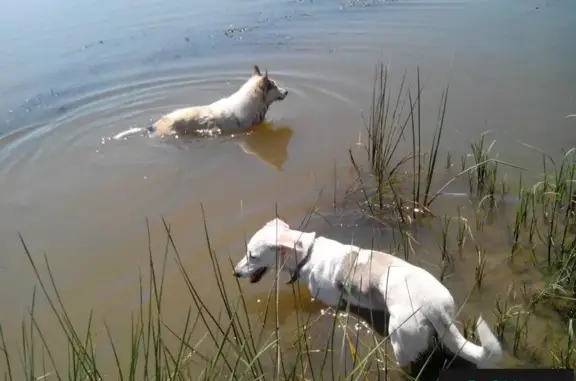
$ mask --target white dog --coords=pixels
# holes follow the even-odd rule
[[[231,95],[208,105],[183,108],[175,110],[161,118],[148,128],[132,128],[117,134],[112,138],[118,140],[137,133],[146,132],[152,135],[162,136],[175,134],[184,135],[201,130],[210,130],[219,129],[223,131],[237,129],[245,129],[258,124],[264,121],[268,109],[273,102],[283,100],[288,94],[287,90],[277,86],[274,80],[270,79],[267,70],[263,76],[258,66],[254,66],[252,77],[246,81],[241,88]]]
[[[275,219],[270,221],[252,236],[248,243],[246,256],[235,266],[234,273],[236,277],[249,277],[252,284],[258,282],[269,268],[279,267],[291,274],[290,284],[299,278],[307,284],[312,295],[326,304],[336,307],[342,299],[356,306],[389,312],[389,336],[398,366],[409,368],[429,347],[435,331],[444,345],[452,352],[482,368],[489,368],[496,364],[502,356],[502,347],[482,317],[478,318],[477,331],[482,347],[465,339],[454,324],[456,313],[455,301],[448,289],[427,271],[392,255],[343,244],[337,241],[292,229],[283,220]]]

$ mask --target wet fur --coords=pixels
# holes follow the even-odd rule
[[[250,277],[252,282],[256,281],[253,275],[261,273],[263,268],[273,268],[277,263],[282,265],[281,270],[292,274],[311,249],[308,259],[299,272],[300,280],[307,284],[312,295],[327,305],[339,307],[343,299],[353,306],[388,312],[389,318],[388,325],[389,337],[398,366],[410,368],[430,347],[433,337],[437,336],[447,349],[480,368],[493,367],[502,357],[501,345],[482,317],[478,319],[477,330],[482,346],[466,340],[455,325],[457,310],[455,302],[449,290],[430,273],[395,256],[383,252],[364,249],[353,245],[348,245],[311,233],[291,229],[288,224],[278,218],[270,221],[254,234],[248,243],[246,256],[237,263],[234,270],[236,277]]]
[[[218,129],[225,131],[248,128],[264,121],[268,110],[272,103],[282,100],[286,97],[288,91],[277,86],[274,80],[269,78],[267,71],[262,75],[258,66],[254,66],[252,76],[234,93],[227,97],[223,98],[208,105],[187,107],[175,110],[165,115],[148,128],[133,128],[122,132],[112,137],[117,140],[136,133],[145,132],[152,136],[185,135],[194,133],[200,130],[211,130]]]

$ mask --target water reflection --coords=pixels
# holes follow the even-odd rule
[[[305,316],[319,314],[322,310],[328,307],[312,297],[306,285],[296,285],[293,291],[291,288],[284,290],[279,290],[277,299],[274,291],[256,293],[246,298],[246,304],[249,312],[265,318],[263,325],[268,328],[274,328],[277,322],[283,326],[291,316],[292,318],[296,312]]]
[[[253,128],[251,132],[243,136],[239,142],[240,146],[244,152],[255,156],[273,167],[279,171],[283,171],[283,167],[288,158],[288,145],[292,137],[294,132],[290,127],[284,126],[276,127],[269,123],[265,122]]]

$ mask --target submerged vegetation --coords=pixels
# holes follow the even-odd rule
[[[448,87],[442,94],[435,125],[429,126],[422,115],[420,73],[416,73],[414,89],[403,76],[397,95],[391,93],[387,67],[378,65],[370,115],[365,122],[368,135],[363,158],[351,150],[350,159],[358,177],[345,194],[346,207],[359,207],[366,220],[391,231],[393,238],[390,250],[414,262],[425,244],[419,238],[425,232],[437,233],[441,281],[448,281],[460,264],[469,271],[472,287],[465,302],[459,299],[465,311],[468,300],[486,291],[483,313],[513,360],[505,360],[508,366],[535,366],[573,368],[576,364],[573,322],[576,312],[576,272],[575,191],[576,151],[572,149],[557,158],[526,146],[542,158],[542,173],[537,173],[499,160],[485,134],[471,144],[469,153],[458,160],[454,152],[448,152],[442,166],[441,147],[448,102]],[[69,379],[74,380],[118,379],[123,380],[371,380],[399,377],[401,371],[394,368],[393,354],[386,348],[386,332],[380,332],[374,315],[367,316],[360,311],[336,311],[324,306],[321,312],[302,305],[311,303],[303,287],[279,285],[277,277],[256,313],[249,305],[251,301],[235,278],[228,276],[231,263],[225,261],[212,250],[207,228],[206,241],[219,298],[216,302],[203,295],[202,283],[188,275],[169,225],[164,223],[166,234],[165,252],[160,267],[150,250],[147,274],[142,274],[140,281],[140,309],[129,319],[131,330],[118,338],[105,322],[95,322],[91,315],[84,326],[74,324],[58,291],[57,284],[46,257],[41,267],[22,239],[23,246],[38,279],[40,294],[47,301],[61,331],[64,345],[54,346],[43,330],[35,309],[38,295],[34,293],[31,307],[22,323],[19,344],[10,343],[0,324],[0,369],[7,380]],[[182,328],[168,324],[163,313],[165,270],[167,261],[175,261],[189,295],[182,305],[185,316]],[[457,365],[457,359],[442,358],[438,364],[434,356],[440,352],[433,347],[418,368],[405,377],[435,380],[440,366]],[[493,254],[487,229],[496,222],[506,228],[504,236],[507,248]],[[280,298],[291,299],[294,325],[281,324]],[[435,204],[445,196],[460,200],[451,214],[438,214]],[[474,317],[463,313],[461,330],[474,340]],[[507,279],[505,288],[491,287],[487,278],[501,270]],[[102,325],[107,340],[96,345],[95,333]],[[537,320],[550,322],[555,328],[548,334],[536,332],[545,328]]]

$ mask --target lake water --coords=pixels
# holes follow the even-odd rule
[[[0,236],[0,303],[4,327],[16,328],[31,299],[35,279],[17,236],[21,232],[36,259],[46,252],[71,316],[84,317],[90,308],[119,330],[129,325],[129,313],[139,305],[139,269],[147,267],[148,253],[146,218],[149,218],[154,256],[161,260],[165,241],[161,215],[171,224],[173,234],[191,277],[205,283],[208,296],[214,283],[206,250],[200,202],[205,209],[212,242],[218,255],[236,260],[242,255],[243,240],[278,209],[289,221],[299,221],[325,185],[332,188],[334,167],[342,169],[344,183],[349,165],[348,149],[354,147],[364,129],[361,116],[370,106],[375,63],[389,63],[392,83],[398,84],[405,70],[412,76],[419,64],[425,95],[423,109],[434,118],[443,87],[451,85],[443,148],[464,154],[482,131],[492,130],[501,158],[528,166],[540,166],[540,157],[521,145],[526,143],[552,153],[576,146],[575,120],[563,118],[576,112],[576,2],[569,0],[407,0],[297,1],[291,0],[209,1],[151,0],[93,1],[29,0],[5,2],[0,6]],[[135,136],[123,141],[109,141],[111,135],[133,126],[145,126],[165,112],[184,105],[208,103],[235,90],[250,76],[254,63],[269,70],[270,75],[291,92],[285,101],[273,105],[267,117],[273,125],[250,136],[174,142]],[[172,265],[167,271],[168,298],[178,319],[185,313],[177,307],[190,304],[188,293],[176,279],[178,272]],[[427,125],[425,133],[431,134],[434,123]]]

